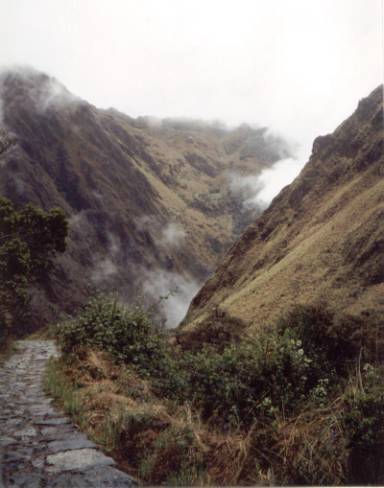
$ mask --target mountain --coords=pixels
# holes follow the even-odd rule
[[[220,124],[186,120],[159,120],[147,117],[132,118],[113,109],[102,110],[73,95],[55,79],[32,69],[18,69],[0,73],[0,88],[2,121],[0,131],[0,193],[19,205],[32,202],[46,209],[56,206],[63,208],[69,218],[70,230],[67,254],[59,259],[51,280],[33,291],[34,323],[40,323],[55,319],[61,311],[70,312],[97,289],[118,291],[124,300],[131,301],[141,295],[155,299],[177,287],[181,295],[178,301],[171,302],[169,324],[174,326],[182,317],[188,302],[200,283],[208,277],[224,252],[255,215],[253,211],[244,211],[241,195],[233,192],[230,184],[231,174],[256,174],[290,152],[283,140],[269,136],[265,128],[254,128],[244,125],[232,130],[225,129]]]
[[[330,135],[319,137],[314,141],[312,155],[300,175],[275,198],[269,208],[250,225],[241,237],[230,249],[216,271],[193,300],[181,331],[181,339],[202,341],[209,333],[213,333],[218,322],[228,325],[227,330],[241,326],[251,333],[259,327],[272,323],[294,304],[326,303],[338,310],[356,314],[369,313],[384,314],[384,180],[383,121],[383,87],[381,86],[360,102],[355,112]]]

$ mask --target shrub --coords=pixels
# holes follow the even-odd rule
[[[161,432],[156,438],[152,445],[147,457],[142,460],[139,469],[142,478],[147,479],[156,484],[164,483],[168,486],[183,486],[200,485],[205,472],[204,456],[202,451],[191,428],[186,426],[180,427],[170,426]]]
[[[196,353],[185,354],[181,359],[182,370],[187,371],[188,395],[201,410],[204,418],[214,417],[216,422],[225,423],[229,426],[252,424],[256,419],[271,419],[277,411],[283,409],[285,413],[291,413],[307,397],[311,386],[308,382],[311,370],[311,359],[306,355],[300,340],[292,338],[288,333],[281,336],[271,333],[262,335],[256,340],[243,341],[240,345],[227,347],[222,353],[209,349]]]
[[[362,378],[363,387],[350,393],[346,399],[343,420],[343,426],[350,450],[349,469],[351,483],[370,483],[381,484],[384,480],[383,450],[384,446],[384,387],[382,379],[384,372],[383,368],[376,368],[370,365],[366,365]]]
[[[361,388],[352,392],[347,396],[344,420],[344,425],[351,445],[359,447],[368,448],[375,444],[384,442],[384,385],[382,379],[384,373],[384,369],[375,367],[369,364],[365,364],[362,376]]]
[[[346,376],[351,365],[358,355],[363,345],[363,339],[364,321],[358,317],[342,314],[337,314],[323,305],[298,305],[278,320],[278,329],[281,334],[287,333],[301,340],[304,349],[314,362],[313,374],[317,372],[312,379],[313,383],[317,382],[325,370],[329,376],[339,375]]]
[[[335,321],[333,315],[326,311],[301,307],[290,313],[280,324],[278,332],[269,331],[261,332],[257,339],[243,341],[235,345],[228,345],[222,350],[208,346],[197,352],[193,351],[175,354],[163,332],[155,328],[144,311],[137,307],[128,308],[118,303],[113,296],[99,297],[91,300],[77,318],[64,324],[60,330],[61,345],[64,353],[73,353],[82,348],[94,348],[106,351],[118,361],[133,365],[139,373],[151,379],[153,391],[157,394],[180,403],[188,401],[201,410],[203,417],[228,428],[251,425],[256,419],[270,421],[279,412],[289,415],[294,413],[303,402],[310,400],[314,405],[324,405],[336,374],[335,354],[347,341],[342,334],[335,339]],[[352,356],[352,352],[344,352],[344,357]],[[318,340],[319,348],[315,347]]]
[[[78,317],[63,324],[59,330],[59,337],[61,346],[64,353],[74,353],[80,349],[89,347],[107,351],[118,361],[132,364],[144,374],[150,373],[156,376],[161,374],[165,366],[167,350],[166,342],[161,332],[153,327],[146,313],[138,307],[128,308],[118,303],[114,296],[99,296],[90,300]]]

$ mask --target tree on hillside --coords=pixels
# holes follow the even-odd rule
[[[10,334],[19,332],[18,327],[28,311],[28,288],[33,284],[46,278],[53,265],[53,260],[56,255],[65,251],[68,225],[64,212],[60,209],[53,209],[47,212],[30,204],[18,209],[7,199],[0,197],[0,348]]]

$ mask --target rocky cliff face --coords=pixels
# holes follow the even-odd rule
[[[232,170],[245,174],[256,173],[288,152],[284,142],[266,138],[265,129],[252,129],[246,126],[230,131],[214,125],[188,121],[133,119],[115,110],[100,110],[71,94],[56,80],[33,70],[2,72],[0,79],[2,118],[0,137],[0,192],[18,204],[33,202],[44,208],[59,206],[65,210],[70,220],[70,232],[68,251],[60,260],[51,281],[34,292],[34,308],[37,320],[51,320],[62,310],[69,312],[96,289],[117,290],[128,301],[142,292],[155,298],[168,289],[179,287],[187,298],[209,274],[239,231],[249,223],[250,215],[242,211],[240,198],[230,192],[228,176]]]
[[[359,103],[357,110],[331,134],[315,139],[310,160],[293,183],[282,190],[269,207],[245,232],[228,253],[214,274],[193,300],[182,331],[186,335],[208,329],[220,321],[240,320],[249,331],[272,322],[293,304],[301,303],[326,302],[337,309],[355,313],[384,313],[384,189],[383,104],[383,88],[379,87]]]

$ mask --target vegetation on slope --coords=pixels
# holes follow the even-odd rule
[[[185,341],[200,326],[203,331],[213,323],[212,314],[222,314],[244,322],[249,331],[254,331],[268,321],[275,320],[296,303],[309,304],[324,300],[337,310],[357,314],[373,311],[384,314],[384,303],[382,299],[384,291],[384,177],[383,87],[381,86],[360,102],[355,112],[331,134],[315,139],[311,157],[299,176],[276,197],[268,209],[250,225],[224,258],[215,272],[194,298],[184,325]]]
[[[274,483],[314,484],[377,483],[383,480],[380,450],[384,442],[384,390],[381,378],[383,371],[383,323],[371,317],[361,318],[335,313],[323,306],[297,307],[281,318],[276,326],[264,329],[257,336],[219,350],[215,344],[207,344],[199,351],[183,351],[165,332],[154,327],[145,313],[138,309],[127,309],[110,297],[91,300],[79,317],[59,327],[60,342],[65,355],[57,362],[51,364],[47,380],[48,387],[77,417],[80,424],[107,449],[112,450],[125,468],[145,482],[181,485]]]
[[[0,197],[0,349],[5,348],[11,336],[27,332],[26,325],[26,315],[29,310],[30,297],[28,291],[32,284],[40,280],[45,280],[52,269],[54,256],[65,251],[65,241],[67,233],[67,223],[64,213],[59,209],[54,209],[46,212],[31,205],[17,208],[8,200]]]

